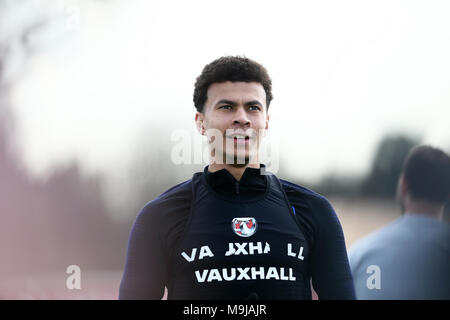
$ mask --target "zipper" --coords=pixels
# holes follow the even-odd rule
[[[237,195],[239,195],[239,182],[236,182],[235,185],[235,190]]]

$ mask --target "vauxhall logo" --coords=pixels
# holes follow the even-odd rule
[[[252,280],[267,280],[296,281],[298,272],[294,267],[276,266],[254,266],[250,265],[237,267],[212,269],[202,269],[194,271],[194,276],[198,283],[206,283],[215,281]],[[246,256],[269,254],[271,247],[269,243],[264,241],[252,242],[233,242],[228,242],[228,249],[224,254],[225,257],[241,255]],[[252,217],[238,217],[231,220],[231,227],[234,233],[241,237],[250,237],[256,233],[258,226],[256,219]],[[208,258],[215,258],[215,255],[208,245],[204,245],[199,248],[192,248],[190,254],[182,251],[181,256],[189,263],[193,263],[196,259],[200,260]],[[299,243],[294,243],[288,242],[286,255],[301,262],[305,259],[304,252],[304,247]]]

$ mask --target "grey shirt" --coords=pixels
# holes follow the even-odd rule
[[[349,261],[353,276],[357,299],[450,299],[450,224],[419,214],[405,214],[390,224],[356,242],[349,250]]]

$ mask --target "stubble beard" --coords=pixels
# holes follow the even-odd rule
[[[241,168],[249,165],[250,164],[259,164],[259,142],[260,138],[258,135],[254,135],[247,143],[239,143],[228,138],[224,133],[219,135],[212,135],[209,141],[212,148],[210,152],[211,157],[216,164],[226,164],[237,168]],[[215,137],[219,137],[220,142],[216,141]]]

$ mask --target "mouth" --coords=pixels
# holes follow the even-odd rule
[[[251,139],[249,135],[243,134],[234,134],[226,136],[227,139],[231,139],[235,142],[233,143],[248,143],[250,139]]]

